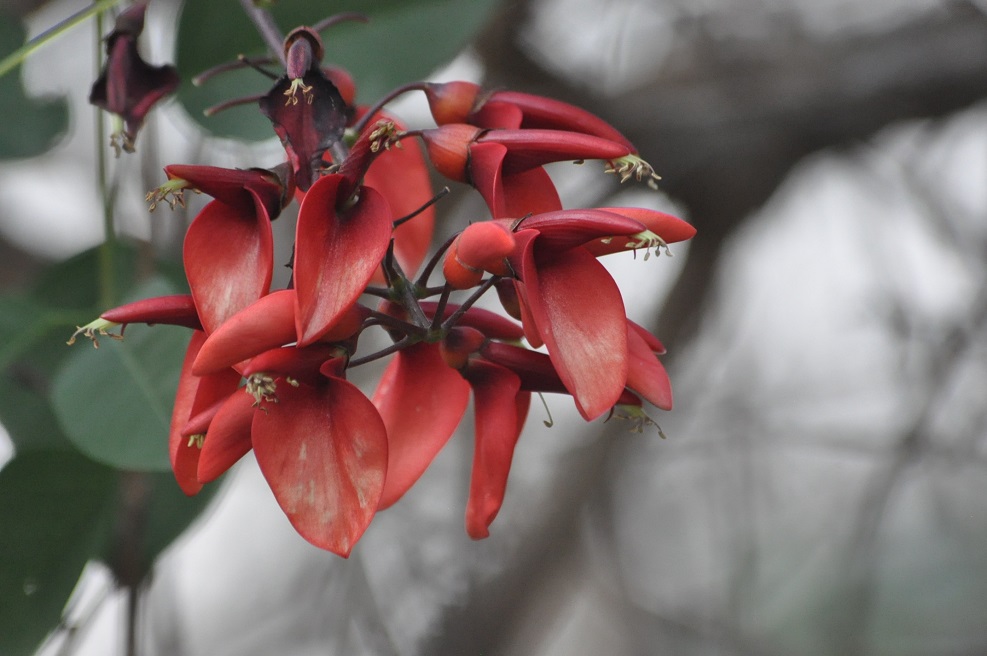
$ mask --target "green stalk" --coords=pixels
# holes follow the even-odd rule
[[[96,0],[91,6],[76,13],[39,35],[0,61],[0,76],[4,75],[18,66],[32,53],[50,41],[94,15],[101,16],[102,13],[120,2],[120,0]],[[102,39],[101,30],[97,38]]]
[[[102,201],[104,233],[104,240],[99,248],[98,257],[98,269],[99,303],[101,308],[112,308],[117,302],[114,275],[115,248],[116,244],[114,214],[114,192],[110,187],[107,174],[105,121],[101,109],[95,108],[95,121],[97,168],[97,183]],[[100,12],[96,17],[95,26],[97,38],[96,57],[96,71],[102,70],[102,50],[100,46],[103,30],[103,16]]]

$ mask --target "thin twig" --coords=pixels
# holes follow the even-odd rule
[[[283,44],[284,37],[269,11],[256,6],[252,0],[240,0],[240,3],[248,17],[254,24],[258,32],[267,46],[285,67],[286,61]]]

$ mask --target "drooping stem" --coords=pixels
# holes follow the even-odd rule
[[[268,11],[255,5],[252,0],[239,0],[242,8],[254,25],[267,46],[278,58],[282,65],[286,67],[286,62],[283,44],[284,37],[272,16]]]
[[[98,0],[88,7],[79,11],[32,39],[0,61],[0,77],[9,72],[22,62],[32,53],[43,46],[48,42],[94,15],[100,20],[103,12],[117,4],[122,0]],[[97,42],[100,43],[102,38],[102,32],[100,28],[97,37]]]
[[[373,105],[367,111],[353,127],[353,130],[359,135],[377,112],[378,112],[388,103],[407,92],[415,90],[424,90],[426,87],[424,82],[413,82],[398,87],[387,94]]]
[[[358,12],[343,12],[328,17],[314,24],[311,28],[317,32],[321,32],[333,26],[343,22],[354,21],[365,23],[369,22],[370,18],[365,14]]]

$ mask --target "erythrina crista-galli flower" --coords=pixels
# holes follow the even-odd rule
[[[166,167],[167,181],[147,196],[151,204],[184,204],[183,191],[191,189],[213,197],[189,224],[182,255],[190,294],[151,298],[111,309],[78,331],[94,339],[128,323],[175,324],[192,331],[173,406],[169,442],[172,466],[181,490],[193,495],[252,451],[274,496],[297,532],[316,546],[347,557],[376,513],[394,505],[413,487],[460,425],[472,398],[474,452],[465,512],[468,535],[485,538],[505,499],[510,468],[535,393],[568,395],[585,420],[620,414],[648,424],[645,403],[663,411],[672,409],[672,387],[660,359],[664,345],[645,328],[628,320],[621,292],[599,258],[627,251],[660,252],[696,234],[688,222],[646,207],[566,208],[545,165],[553,162],[599,160],[622,181],[657,177],[628,139],[601,118],[568,104],[535,95],[501,90],[490,92],[471,82],[407,84],[372,107],[355,106],[355,83],[345,71],[322,63],[325,51],[317,28],[299,27],[287,35],[279,56],[285,67],[266,94],[225,104],[257,102],[284,146],[284,162],[268,169],[173,165]],[[435,173],[478,193],[486,208],[455,227],[444,244],[433,244],[434,207],[450,189],[436,193],[430,184]],[[387,102],[408,91],[424,91],[436,125],[410,129],[385,109]],[[271,289],[275,262],[273,222],[282,215],[296,217],[288,284]],[[366,393],[348,380],[350,370],[376,360],[385,361],[379,380]],[[494,288],[505,313],[475,305]],[[113,40],[131,39],[140,31],[119,22]],[[367,330],[386,336],[387,346],[371,348]],[[142,117],[121,105],[108,109]]]

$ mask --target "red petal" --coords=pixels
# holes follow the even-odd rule
[[[472,82],[460,81],[453,81],[445,83],[429,83],[425,85],[425,91],[431,114],[438,125],[457,123],[466,123],[470,113],[481,90],[480,86]]]
[[[373,400],[387,428],[388,442],[388,466],[386,483],[379,508],[387,508],[399,499],[416,482],[451,436],[461,419],[468,403],[469,385],[458,372],[448,367],[442,358],[437,344],[420,343],[400,351],[390,363],[382,376]]]
[[[249,210],[243,205],[230,205],[215,200],[205,206],[189,227],[184,243],[183,257],[186,273],[199,316],[206,331],[211,332],[227,319],[268,292],[271,283],[273,260],[273,240],[270,221],[260,202]]]
[[[575,247],[597,239],[618,235],[632,235],[645,230],[645,226],[640,222],[613,212],[594,209],[573,209],[540,213],[525,218],[516,225],[516,229],[528,229],[537,230],[540,234],[538,240],[539,248],[549,250],[561,250]],[[621,244],[626,243],[626,239],[613,239]]]
[[[628,325],[627,333],[628,345],[628,372],[626,386],[659,408],[665,410],[671,410],[673,403],[671,385],[666,370],[651,349],[646,341],[632,326]]]
[[[491,130],[476,139],[478,143],[498,143],[507,147],[509,154],[505,160],[504,171],[510,174],[536,167],[552,162],[593,159],[606,160],[614,160],[631,154],[631,149],[621,143],[583,133],[560,130],[536,129],[520,129],[518,130]]]
[[[663,344],[658,338],[645,328],[628,319],[628,326],[632,329],[644,340],[651,351],[657,355],[664,355],[667,351]]]
[[[198,330],[202,330],[193,299],[191,295],[171,295],[140,300],[111,309],[101,314],[101,318],[118,324],[143,323],[151,325],[156,324],[178,325]]]
[[[526,267],[522,275],[528,304],[536,326],[548,349],[552,362],[584,418],[592,420],[610,409],[622,393],[627,376],[627,327],[624,307],[619,290],[606,269],[587,251],[577,248],[555,253],[535,253],[532,247],[525,252]]]
[[[189,165],[170,165],[163,168],[169,180],[178,179],[186,181],[191,187],[227,204],[235,205],[240,204],[250,206],[258,199],[266,209],[270,217],[276,217],[287,201],[285,185],[274,171],[259,168],[245,169],[229,169],[211,166]],[[254,191],[257,195],[252,195],[248,191]]]
[[[496,516],[502,504],[515,445],[520,434],[516,398],[520,390],[520,382],[517,376],[507,370],[496,365],[479,362],[473,362],[466,375],[474,391],[475,405],[475,443],[469,497],[466,513],[466,531],[472,539],[482,539],[489,535],[488,527]]]
[[[427,203],[433,196],[429,173],[420,145],[405,140],[400,147],[393,147],[380,153],[372,163],[364,179],[365,185],[379,191],[387,201],[395,219],[407,216]],[[434,231],[435,207],[429,207],[409,221],[404,222],[394,230],[394,254],[403,271],[412,277],[421,265],[429,251]],[[404,129],[403,125],[389,116],[381,115],[394,122],[399,129]]]
[[[462,182],[467,182],[467,171],[470,158],[470,146],[482,130],[474,126],[456,123],[441,125],[437,128],[420,131],[424,142],[429,159],[439,173],[452,180]]]
[[[235,314],[217,328],[204,343],[195,361],[193,372],[197,375],[204,375],[230,367],[260,353],[295,341],[295,290],[278,290],[261,298]]]
[[[466,226],[457,241],[457,258],[464,266],[486,270],[497,275],[509,275],[510,271],[504,259],[515,249],[516,243],[509,226],[499,221],[483,221]]]
[[[523,115],[522,124],[515,126],[530,129],[544,128],[584,133],[604,138],[622,144],[633,152],[637,152],[634,146],[615,128],[599,117],[585,110],[561,101],[522,92],[508,91],[498,91],[493,94],[488,105],[501,104],[514,105]],[[479,123],[485,127],[496,127]]]
[[[197,469],[197,478],[202,483],[211,482],[224,473],[251,449],[251,425],[255,409],[253,397],[241,389],[236,391],[227,398],[211,421],[202,446]]]
[[[521,109],[512,104],[492,100],[484,103],[480,109],[469,116],[469,123],[486,128],[513,129],[521,129],[524,118]]]
[[[200,448],[194,444],[189,445],[189,440],[183,434],[183,430],[191,417],[203,411],[235,390],[241,377],[230,369],[215,375],[203,377],[194,376],[191,371],[193,362],[205,339],[205,333],[196,330],[192,336],[182,366],[169,430],[169,453],[174,474],[181,489],[188,495],[196,494],[202,486],[197,477],[198,462],[200,457]]]
[[[279,504],[296,530],[313,545],[347,557],[371,520],[377,508],[384,483],[387,461],[387,433],[374,405],[354,386],[342,379],[330,379],[320,387],[278,385],[278,403],[267,404],[267,412],[255,412],[252,427],[252,441],[258,463]]]
[[[497,143],[475,143],[470,148],[470,178],[473,185],[483,197],[494,218],[518,218],[530,213],[548,212],[563,209],[555,186],[548,174],[540,166],[506,176],[503,170],[504,162],[508,154],[507,148]]]
[[[296,233],[294,279],[297,295],[296,329],[299,346],[310,344],[328,332],[363,292],[385,254],[391,237],[393,216],[385,198],[371,187],[361,187],[357,203],[351,208],[336,211],[336,190],[343,179],[338,175],[328,175],[317,181],[307,193],[299,211]]]
[[[696,234],[696,229],[690,224],[672,215],[644,208],[626,208],[613,207],[599,209],[618,214],[643,223],[646,229],[656,234],[669,244],[690,239]],[[624,252],[628,250],[627,243],[616,238],[607,243],[603,243],[596,241],[586,244],[586,248],[596,257],[617,252]]]

